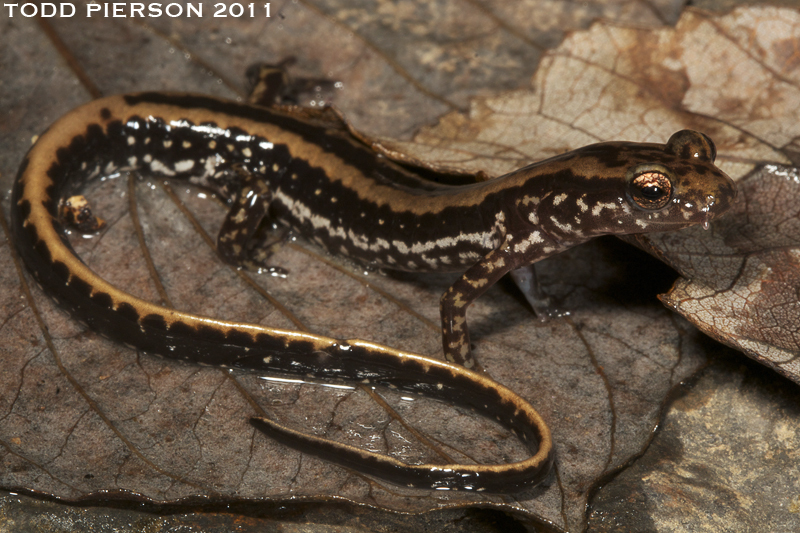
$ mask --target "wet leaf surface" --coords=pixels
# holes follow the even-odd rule
[[[672,405],[663,426],[644,456],[605,487],[594,500],[589,522],[589,532],[640,531],[644,532],[701,531],[705,532],[800,531],[800,469],[797,464],[800,445],[797,421],[800,402],[800,388],[787,380],[775,380],[775,373],[729,350],[723,350],[719,359],[705,371],[691,389],[683,392]],[[704,510],[687,513],[687,509]]]
[[[55,342],[49,349],[26,299],[6,243],[0,254],[3,368],[0,372],[0,486],[74,501],[112,496],[136,502],[283,502],[288,498],[352,502],[381,509],[417,513],[454,507],[489,507],[513,511],[518,519],[555,530],[582,531],[586,501],[595,482],[644,451],[669,391],[705,363],[709,346],[694,329],[656,302],[674,278],[654,260],[616,242],[602,240],[569,252],[540,265],[545,291],[572,316],[539,324],[513,288],[495,287],[469,310],[476,353],[491,376],[531,400],[549,423],[557,441],[557,472],[540,488],[507,497],[405,490],[366,478],[280,446],[251,430],[246,419],[261,409],[289,425],[409,460],[435,460],[443,454],[485,462],[507,461],[521,453],[517,441],[493,423],[437,402],[403,399],[380,390],[410,429],[399,423],[362,390],[275,381],[252,374],[197,367],[140,354],[100,338],[70,320],[34,287],[34,302]],[[529,8],[549,17],[520,17],[528,2],[498,3],[490,9],[470,3],[354,4],[288,3],[272,8],[282,16],[265,21],[153,19],[146,28],[133,20],[74,19],[50,22],[87,77],[103,93],[151,89],[187,90],[233,97],[242,93],[241,74],[251,62],[296,55],[298,75],[345,80],[335,100],[355,126],[372,134],[402,138],[450,110],[439,126],[400,146],[419,158],[495,173],[590,142],[611,138],[662,141],[682,126],[706,130],[717,141],[722,166],[739,177],[761,160],[789,163],[793,122],[770,129],[770,112],[779,111],[791,119],[790,105],[758,113],[763,84],[740,90],[752,98],[725,102],[711,97],[723,74],[747,60],[762,76],[740,74],[736,80],[774,82],[769,95],[778,102],[792,97],[790,53],[782,63],[766,52],[786,50],[791,38],[753,52],[745,25],[789,24],[798,14],[788,10],[741,11],[719,18],[693,11],[685,12],[676,29],[634,30],[606,23],[573,34],[554,52],[544,55],[542,47],[555,45],[566,28],[585,26],[598,12],[653,25],[677,17],[679,2],[598,3],[566,13],[558,2]],[[290,271],[288,278],[254,277],[287,312],[276,307],[221,263],[163,188],[140,178],[135,192],[148,246],[173,306],[194,312],[341,337],[359,337],[439,357],[438,298],[455,277],[366,274],[293,242],[278,249],[271,262]],[[0,36],[14,47],[3,47],[4,89],[0,94],[0,178],[5,192],[31,139],[58,116],[89,98],[57,49],[33,20],[2,18]],[[126,176],[99,184],[88,193],[98,213],[109,221],[108,231],[91,239],[72,238],[82,258],[114,283],[154,301],[159,298],[144,263],[131,220]],[[177,195],[213,236],[224,208],[176,184]],[[741,114],[755,133],[746,136],[736,124],[743,101],[751,104]],[[690,242],[702,246],[720,232],[717,227]],[[534,73],[533,87],[493,96],[496,91],[523,88]],[[417,432],[437,444],[422,445]]]

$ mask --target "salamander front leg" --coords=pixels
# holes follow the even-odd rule
[[[550,299],[543,293],[537,276],[534,264],[529,264],[516,269],[510,272],[511,277],[526,299],[539,319],[544,320],[552,314]]]
[[[248,98],[250,104],[267,107],[284,106],[306,106],[299,110],[293,110],[293,113],[307,113],[309,104],[322,106],[323,101],[327,104],[332,100],[333,94],[336,89],[336,81],[323,78],[311,78],[290,76],[289,71],[297,62],[296,57],[290,56],[275,64],[260,63],[250,66],[247,71],[248,83],[251,89]]]
[[[559,317],[568,316],[571,312],[561,310],[554,306],[551,300],[542,290],[535,269],[535,264],[531,263],[511,271],[510,273],[511,277],[526,299],[540,321],[545,322],[550,319]]]
[[[465,272],[442,296],[440,302],[444,353],[447,360],[464,366],[471,369],[477,364],[471,354],[469,334],[466,318],[466,313],[468,306],[507,273],[519,266],[523,259],[512,252],[514,239],[508,235],[502,245],[488,254]]]

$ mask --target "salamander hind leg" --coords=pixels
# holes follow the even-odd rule
[[[217,249],[220,256],[227,263],[255,271],[265,269],[281,274],[275,267],[266,267],[265,262],[269,255],[264,247],[256,247],[256,234],[263,225],[268,222],[268,210],[272,196],[267,182],[260,176],[247,172],[243,169],[236,169],[239,176],[238,182],[239,188],[231,197],[230,208],[219,230],[217,242]]]
[[[59,205],[59,216],[62,222],[67,226],[85,235],[91,235],[97,233],[105,227],[106,222],[94,214],[90,202],[82,195],[74,195],[70,197],[62,200]]]

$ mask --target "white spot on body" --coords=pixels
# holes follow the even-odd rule
[[[158,160],[153,160],[150,164],[150,169],[154,172],[162,174],[168,176],[174,176],[175,172],[171,169]]]
[[[237,211],[237,212],[235,216],[231,217],[231,220],[236,224],[242,224],[247,218],[247,214],[246,209],[242,208]]]
[[[515,244],[514,249],[515,253],[525,253],[529,248],[535,244],[540,243],[544,241],[539,231],[533,231],[527,238],[521,242]]]
[[[555,217],[550,217],[550,221],[551,221],[553,225],[562,231],[570,233],[574,232],[572,225],[568,223],[563,223],[565,224],[560,223]]]
[[[467,279],[467,283],[476,289],[485,286],[488,282],[489,281],[485,278],[475,280]],[[454,331],[459,331],[461,330],[460,326],[457,330],[454,326]]]
[[[476,261],[482,257],[478,254],[474,252],[461,252],[463,253],[459,253],[459,258],[461,259],[462,263],[468,262],[472,262]]]
[[[529,206],[527,205],[532,204],[535,206],[539,204],[541,200],[539,197],[533,196],[527,196],[527,195],[523,197],[521,202],[523,206]]]
[[[437,268],[439,263],[438,263],[437,259],[428,257],[423,255],[422,258],[432,269],[436,269]]]
[[[617,205],[613,203],[608,203],[598,202],[592,209],[592,215],[596,217],[600,215],[603,209],[615,210],[617,207]]]
[[[195,160],[191,159],[185,159],[187,160],[180,161],[175,164],[174,168],[176,172],[187,172],[192,169],[195,165]]]
[[[205,177],[212,176],[215,172],[217,165],[221,160],[221,159],[217,154],[214,158],[210,157],[206,159],[204,163]]]

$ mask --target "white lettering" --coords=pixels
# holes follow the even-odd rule
[[[20,11],[24,17],[35,17],[38,13],[38,5],[30,3],[26,3],[21,6]],[[27,11],[31,14],[26,13],[26,8],[30,8]],[[30,10],[31,7],[33,11],[31,13]]]
[[[51,3],[41,3],[41,16],[43,17],[50,18],[56,16],[57,8],[55,4]],[[47,11],[48,8],[52,8],[50,12]]]
[[[174,3],[169,3],[166,8],[166,12],[169,17],[178,17],[182,15],[183,13],[183,8],[180,4]],[[177,13],[173,14],[171,11],[171,7],[173,7],[174,5],[177,9]]]

